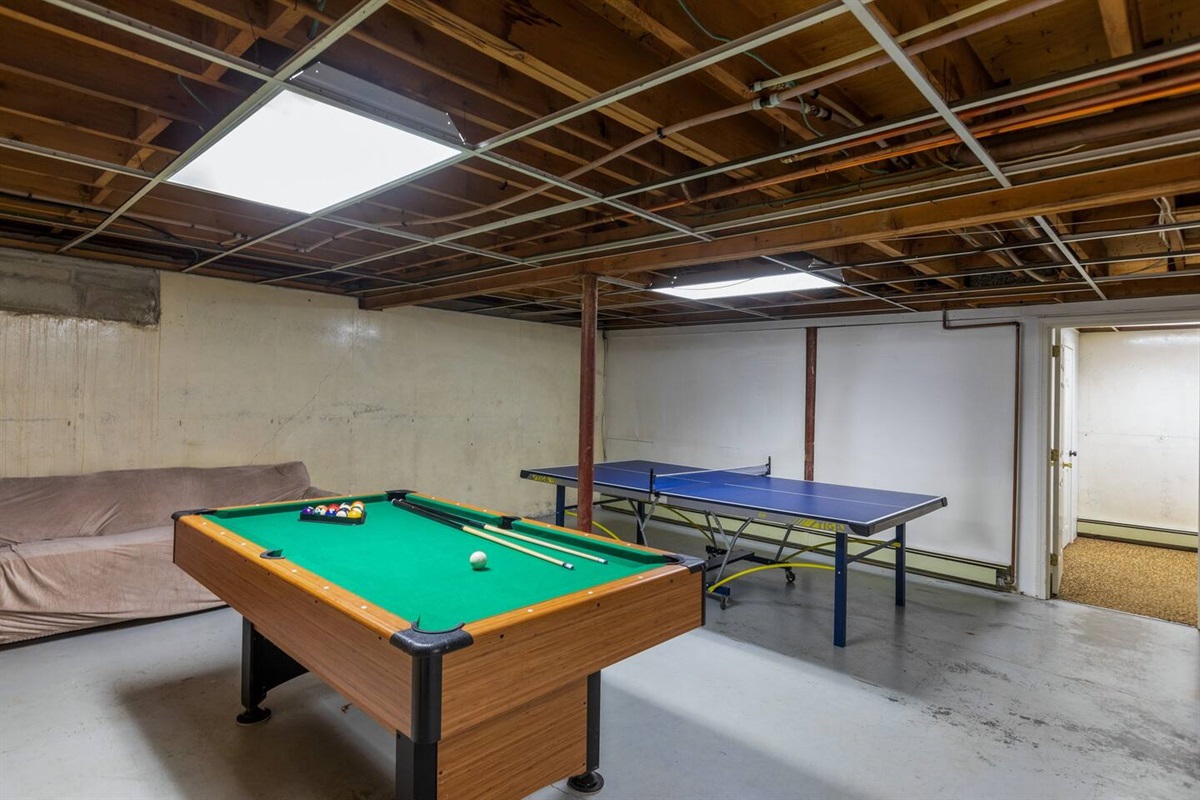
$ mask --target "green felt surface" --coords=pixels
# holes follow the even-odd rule
[[[315,501],[269,506],[220,510],[206,516],[266,550],[282,549],[284,558],[365,599],[430,631],[445,630],[662,566],[662,557],[524,522],[513,523],[514,530],[608,559],[604,565],[519,541],[515,543],[574,564],[574,570],[568,570],[484,540],[391,504],[384,495],[357,496],[366,504],[366,522],[360,526],[298,520],[301,509]],[[413,497],[413,502],[469,517],[479,523],[498,524],[500,519],[425,498]],[[487,553],[488,567],[481,571],[472,570],[468,557],[477,550]]]

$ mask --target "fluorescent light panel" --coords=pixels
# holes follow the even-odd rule
[[[809,273],[797,271],[790,271],[775,274],[739,279],[729,279],[720,281],[681,286],[655,287],[654,291],[686,299],[699,300],[800,291],[811,289],[835,288],[838,284]]]
[[[457,153],[454,148],[285,89],[173,176],[169,182],[308,214],[331,206],[449,159]]]

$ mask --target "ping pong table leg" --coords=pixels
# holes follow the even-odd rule
[[[835,594],[834,645],[843,648],[845,644],[847,605],[847,560],[848,538],[846,533],[837,533],[835,547]]]
[[[644,502],[639,501],[635,503],[637,524],[636,543],[642,546],[646,544],[645,528],[646,520],[646,510]]]
[[[555,485],[555,525],[561,527],[565,527],[565,505],[566,487],[562,485]]]
[[[900,524],[895,531],[895,539],[897,546],[895,552],[895,605],[900,606],[905,606],[906,564],[906,537],[905,524]]]

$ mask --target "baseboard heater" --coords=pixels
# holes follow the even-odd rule
[[[1076,529],[1078,534],[1087,537],[1195,551],[1197,550],[1198,532],[1178,530],[1086,519],[1078,519]]]
[[[1012,590],[1005,582],[1009,566],[926,551],[907,547],[906,572],[944,579],[985,588]],[[742,535],[739,544],[752,543],[778,548],[785,526],[765,521],[754,521]],[[686,528],[704,526],[703,514],[676,510],[666,510],[660,507],[651,517],[654,521]],[[833,536],[809,530],[799,531],[794,528],[787,548],[810,546],[825,541],[832,541]],[[633,512],[626,500],[614,498],[601,501],[597,505],[611,512],[633,516]],[[885,547],[873,556],[862,559],[864,563],[885,567],[894,567],[893,557]],[[853,554],[871,548],[870,544],[857,544],[852,541],[848,550]],[[734,530],[741,521],[720,515],[721,524],[728,530],[731,522]],[[832,557],[831,547],[826,554],[824,549],[809,552]]]

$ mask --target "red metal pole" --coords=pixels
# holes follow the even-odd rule
[[[806,330],[806,373],[805,392],[804,479],[810,481],[814,480],[815,460],[816,379],[817,359],[817,336],[818,328],[809,326]]]
[[[578,530],[591,533],[593,506],[595,375],[595,360],[597,324],[598,279],[596,274],[585,274],[582,279],[580,375],[577,510]]]

